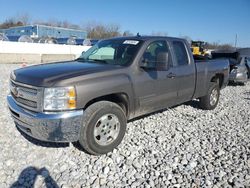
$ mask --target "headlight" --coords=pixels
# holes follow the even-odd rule
[[[75,88],[73,87],[60,87],[56,88],[45,88],[44,93],[44,110],[62,110],[75,109],[76,107],[76,95]]]

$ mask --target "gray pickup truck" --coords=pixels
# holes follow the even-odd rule
[[[11,114],[19,130],[39,140],[55,142],[78,142],[88,152],[95,155],[107,153],[117,147],[122,140],[126,130],[127,121],[131,119],[195,99],[199,99],[201,109],[212,110],[217,106],[220,94],[220,89],[227,85],[229,76],[229,64],[227,60],[200,61],[194,62],[190,47],[186,40],[168,37],[138,37],[125,37],[103,40],[99,42],[74,61],[62,62],[31,66],[12,71],[10,78],[10,94],[7,99]]]

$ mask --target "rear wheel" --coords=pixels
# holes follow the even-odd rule
[[[101,101],[93,104],[88,107],[85,112],[84,117],[83,124],[81,129],[79,142],[82,147],[88,152],[95,155],[104,154],[109,152],[119,145],[123,138],[126,130],[126,117],[124,112],[122,108],[118,105],[114,103],[107,101]]]
[[[200,106],[202,109],[209,110],[213,110],[217,105],[218,104],[220,95],[220,91],[219,84],[214,82],[211,82],[210,85],[208,92],[209,93],[205,96],[200,98]]]
[[[245,82],[239,82],[238,85],[243,86],[245,86]]]

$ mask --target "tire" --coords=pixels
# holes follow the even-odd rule
[[[211,110],[215,109],[218,104],[220,95],[220,91],[219,84],[214,82],[211,82],[209,87],[208,92],[206,96],[200,98],[200,105],[201,109],[207,110]]]
[[[93,104],[88,107],[84,113],[83,122],[81,129],[80,134],[79,142],[83,149],[89,153],[94,155],[98,155],[107,153],[111,151],[119,145],[123,138],[125,134],[127,123],[126,115],[123,110],[120,106],[114,103],[107,101],[101,101]]]
[[[245,86],[245,82],[239,82],[238,85],[243,86]]]

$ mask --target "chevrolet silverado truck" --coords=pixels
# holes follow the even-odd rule
[[[229,65],[228,60],[194,61],[190,46],[186,40],[177,38],[165,37],[137,36],[135,37],[124,37],[108,39],[100,41],[74,61],[61,62],[36,65],[14,70],[10,76],[10,93],[7,97],[8,104],[11,114],[18,129],[28,135],[39,140],[53,142],[78,142],[86,152],[96,155],[108,153],[117,147],[124,137],[128,120],[177,105],[195,99],[199,99],[200,107],[206,110],[213,110],[218,104],[221,89],[227,85],[229,76]]]

